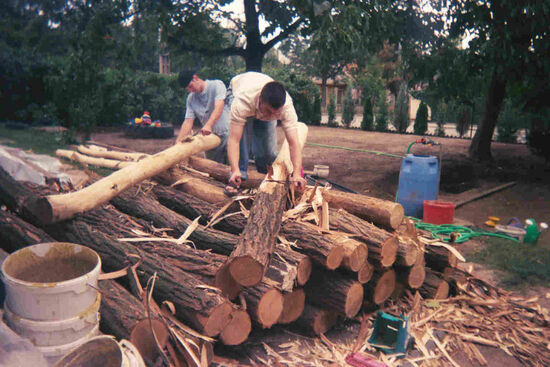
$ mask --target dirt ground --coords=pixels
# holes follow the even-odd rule
[[[443,138],[433,138],[442,145],[442,166],[439,199],[457,202],[471,196],[472,190],[485,190],[510,182],[517,182],[514,186],[462,206],[455,211],[455,221],[462,223],[471,224],[490,231],[484,224],[488,216],[499,216],[502,222],[507,222],[509,218],[516,217],[523,221],[527,218],[533,218],[537,223],[550,221],[550,167],[546,166],[543,160],[531,154],[525,145],[493,143],[491,148],[496,163],[492,165],[474,163],[467,156],[470,140]],[[303,162],[305,170],[312,170],[316,163],[330,166],[329,180],[361,193],[393,201],[397,190],[401,159],[369,153],[306,145]],[[418,136],[323,127],[310,127],[307,142],[356,149],[365,149],[400,155],[404,155],[409,143],[419,138]],[[94,133],[92,140],[141,152],[152,153],[160,151],[173,144],[176,139],[157,140],[131,139],[118,132]],[[294,335],[286,329],[276,327],[268,332],[253,332],[264,336],[257,345],[248,343],[238,348],[217,351],[222,355],[226,353],[232,357],[244,362],[264,342],[272,346],[296,339]],[[352,344],[354,335],[358,333],[358,322],[351,321],[338,326],[326,336],[330,339]],[[518,362],[497,349],[482,347],[484,355],[488,356],[489,366],[521,366]],[[550,300],[544,296],[550,289],[542,287],[533,287],[522,292],[528,295],[540,295],[542,307],[550,308]],[[495,279],[495,272],[477,264],[471,264],[476,275],[492,283]],[[439,155],[439,148],[415,145],[410,152],[421,154]],[[469,241],[459,250],[467,252],[484,245],[479,241]],[[550,247],[550,230],[540,236],[538,246]],[[458,352],[454,357],[462,366],[472,365]],[[278,143],[283,141],[283,131],[278,129]],[[307,346],[308,340],[303,341]]]

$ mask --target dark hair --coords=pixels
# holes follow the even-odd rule
[[[260,99],[264,102],[268,103],[272,107],[276,109],[280,108],[285,104],[286,98],[286,92],[284,87],[280,82],[273,81],[266,84],[262,89],[260,95]]]
[[[196,73],[194,71],[188,70],[183,70],[185,71],[181,71],[178,76],[178,81],[180,85],[184,88],[186,88],[189,84]]]

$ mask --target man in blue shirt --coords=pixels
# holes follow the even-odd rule
[[[226,148],[229,131],[229,121],[230,107],[229,103],[225,103],[226,95],[226,88],[224,84],[221,80],[202,80],[196,73],[189,71],[181,71],[178,77],[179,84],[186,89],[189,93],[187,98],[185,118],[180,129],[176,142],[181,142],[188,136],[193,127],[194,119],[197,118],[202,126],[201,131],[203,135],[215,134],[219,136],[221,140],[221,144],[215,149],[206,152],[206,158],[225,164],[227,159]]]

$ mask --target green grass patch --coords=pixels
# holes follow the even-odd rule
[[[68,143],[64,142],[61,133],[50,133],[31,128],[19,129],[10,129],[0,124],[0,144],[14,147],[18,147],[25,150],[31,150],[37,154],[42,154],[55,155],[56,149],[62,149],[68,146]]]
[[[36,154],[44,154],[54,156],[57,149],[67,149],[71,143],[75,143],[70,133],[65,132],[53,133],[38,130],[33,128],[19,129],[9,129],[0,123],[0,145],[20,148],[24,150],[29,150]],[[90,170],[102,176],[108,176],[114,171],[108,168],[101,167],[89,166]],[[78,169],[83,169],[82,164],[59,158],[65,163],[70,164]]]
[[[507,287],[518,288],[528,283],[529,285],[538,284],[546,286],[550,286],[550,255],[550,249],[546,247],[536,246],[520,243],[516,243],[508,240],[495,238],[490,238],[486,240],[487,246],[481,250],[473,254],[469,260],[479,263],[489,265],[503,271],[507,272],[509,276],[502,280],[502,285]]]

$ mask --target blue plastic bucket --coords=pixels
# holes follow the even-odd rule
[[[439,165],[437,157],[431,156],[409,154],[403,159],[400,171],[397,197],[397,201],[402,205],[406,216],[411,216],[417,218],[423,218],[423,206],[425,200],[436,200],[437,198],[439,183]]]

